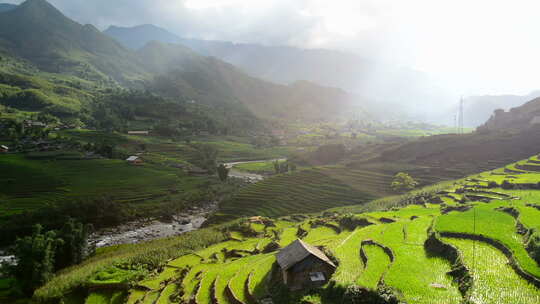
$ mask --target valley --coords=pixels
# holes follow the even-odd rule
[[[332,209],[321,214],[302,214],[271,218],[261,217],[247,218],[189,233],[184,237],[197,238],[211,231],[222,238],[209,240],[207,247],[176,257],[165,254],[168,248],[182,250],[181,239],[173,239],[117,248],[113,255],[97,255],[74,272],[67,272],[36,293],[46,298],[69,286],[64,284],[72,280],[89,280],[94,287],[87,300],[95,298],[127,297],[129,303],[153,303],[156,298],[165,303],[180,301],[194,301],[198,303],[211,303],[211,299],[220,299],[221,303],[247,302],[271,296],[278,303],[297,303],[305,299],[312,301],[326,301],[325,297],[335,297],[337,292],[348,294],[351,284],[379,290],[383,288],[399,300],[411,303],[431,303],[435,300],[456,303],[469,299],[474,301],[491,298],[490,290],[504,290],[502,303],[519,297],[520,303],[536,303],[540,298],[538,290],[540,268],[535,260],[536,253],[522,244],[533,241],[539,214],[535,204],[528,203],[538,197],[536,185],[540,171],[505,172],[515,165],[510,166],[417,190],[405,195],[376,201],[367,208],[363,205]],[[277,280],[274,248],[282,248],[298,238],[322,248],[339,263],[330,281],[324,288],[307,292],[287,293]],[[127,293],[110,291],[110,284],[121,286],[128,274],[120,275],[121,269],[104,267],[108,275],[87,276],[85,269],[104,263],[114,265],[114,259],[133,259],[146,252],[162,252],[165,267],[134,285]],[[534,166],[535,157],[521,162]],[[357,293],[369,295],[368,289],[358,289]],[[108,291],[100,291],[99,285],[106,283]],[[377,245],[387,249],[376,252]],[[201,284],[196,278],[203,273]],[[101,283],[100,277],[109,278]],[[513,287],[507,287],[508,279]]]
[[[352,51],[213,40],[175,34],[152,24],[129,27],[113,25],[104,17],[97,26],[79,23],[77,12],[102,12],[94,3],[86,3],[91,9],[68,10],[62,1],[27,0],[17,4],[0,4],[0,303],[31,304],[420,304],[444,303],[469,304],[540,303],[540,99],[537,94],[467,96],[456,116],[444,98],[449,97],[421,71],[363,57]]]

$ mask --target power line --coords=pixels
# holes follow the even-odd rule
[[[460,99],[460,103],[458,117],[458,133],[460,134],[464,134],[464,101],[462,96]]]
[[[473,273],[474,273],[476,257],[476,241],[473,237],[473,262],[472,269]],[[476,207],[475,209],[473,205],[473,235],[476,235]]]

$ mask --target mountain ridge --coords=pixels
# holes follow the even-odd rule
[[[364,58],[356,54],[337,50],[319,49],[305,49],[286,46],[268,46],[218,41],[183,38],[160,27],[147,25],[142,27],[123,27],[121,31],[106,30],[105,33],[129,46],[125,41],[130,37],[137,36],[139,46],[145,41],[158,40],[160,35],[167,34],[166,42],[178,43],[188,47],[202,55],[215,57],[232,64],[254,77],[282,84],[289,84],[299,80],[306,80],[326,86],[341,88],[370,101],[368,111],[375,113],[386,121],[400,118],[409,118],[439,120],[430,114],[441,111],[441,103],[452,103],[450,96],[438,87],[423,73],[412,69],[396,67]],[[421,117],[417,114],[419,109],[430,113]],[[436,115],[444,117],[449,115]]]
[[[17,8],[17,5],[6,3],[0,3],[0,13],[12,10]]]
[[[100,32],[92,25],[82,25],[68,18],[45,0],[28,0],[12,11],[4,12],[0,21],[0,48],[10,55],[27,60],[45,72],[72,75],[104,87],[114,88],[120,86],[124,88],[145,90],[177,100],[195,100],[211,107],[227,107],[231,112],[240,109],[235,105],[239,102],[256,113],[260,119],[288,117],[286,119],[317,121],[335,118],[347,109],[354,97],[341,90],[314,84],[305,85],[286,85],[269,82],[247,74],[240,68],[219,59],[200,55],[188,47],[150,41],[142,48],[135,52],[128,49],[112,38]]]
[[[73,74],[83,78],[85,77],[106,82],[111,75],[116,81],[125,83],[130,82],[130,78],[136,75],[145,75],[144,71],[138,67],[137,59],[127,50],[113,39],[102,34],[93,25],[82,25],[66,17],[56,8],[44,0],[28,0],[12,10],[2,13],[0,20],[0,35],[4,48],[16,55],[34,62],[39,68],[48,72]]]

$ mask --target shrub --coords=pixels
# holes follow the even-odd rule
[[[220,164],[217,168],[218,175],[221,181],[223,181],[227,180],[229,174],[229,170],[224,164]]]
[[[400,172],[395,175],[393,180],[391,183],[391,188],[395,191],[406,191],[414,189],[418,184],[418,182],[413,179],[410,175],[404,172]]]
[[[504,180],[501,185],[502,188],[506,190],[513,189],[515,188],[515,184],[512,183],[507,180]]]
[[[540,232],[535,229],[530,232],[530,234],[526,243],[526,247],[532,258],[539,263],[540,263]]]
[[[6,104],[15,108],[33,110],[39,110],[43,108],[55,104],[49,97],[39,90],[35,89],[29,89],[17,93],[11,96],[7,99]]]
[[[490,181],[487,186],[487,187],[491,189],[493,188],[497,188],[498,186],[498,184],[494,181]]]
[[[26,294],[31,294],[33,290],[49,281],[52,277],[54,272],[55,256],[57,248],[62,242],[58,239],[53,231],[44,232],[41,225],[35,225],[33,235],[21,239],[17,239],[14,249],[14,254],[16,258],[16,264],[12,269],[12,274],[17,278],[18,282],[21,286],[22,291]]]
[[[351,231],[355,230],[358,227],[363,227],[373,224],[364,218],[357,217],[352,214],[345,214],[339,221],[339,226],[344,229]]]
[[[262,253],[269,253],[277,250],[281,247],[280,246],[277,242],[273,241],[272,241],[263,248]]]
[[[355,285],[351,285],[345,289],[341,303],[346,304],[390,304],[399,303],[399,301],[390,289],[381,286],[378,290],[373,290],[363,287]]]

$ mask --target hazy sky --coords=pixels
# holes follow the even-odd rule
[[[129,26],[150,23],[164,27],[182,36],[279,45],[291,45],[310,48],[317,47],[353,50],[364,56],[418,69],[427,72],[442,85],[458,94],[513,93],[523,94],[540,87],[537,75],[540,71],[540,1],[526,0],[362,0],[49,0],[69,16],[82,23],[91,23],[103,29],[111,25]],[[22,1],[13,0],[6,2],[18,3]]]

